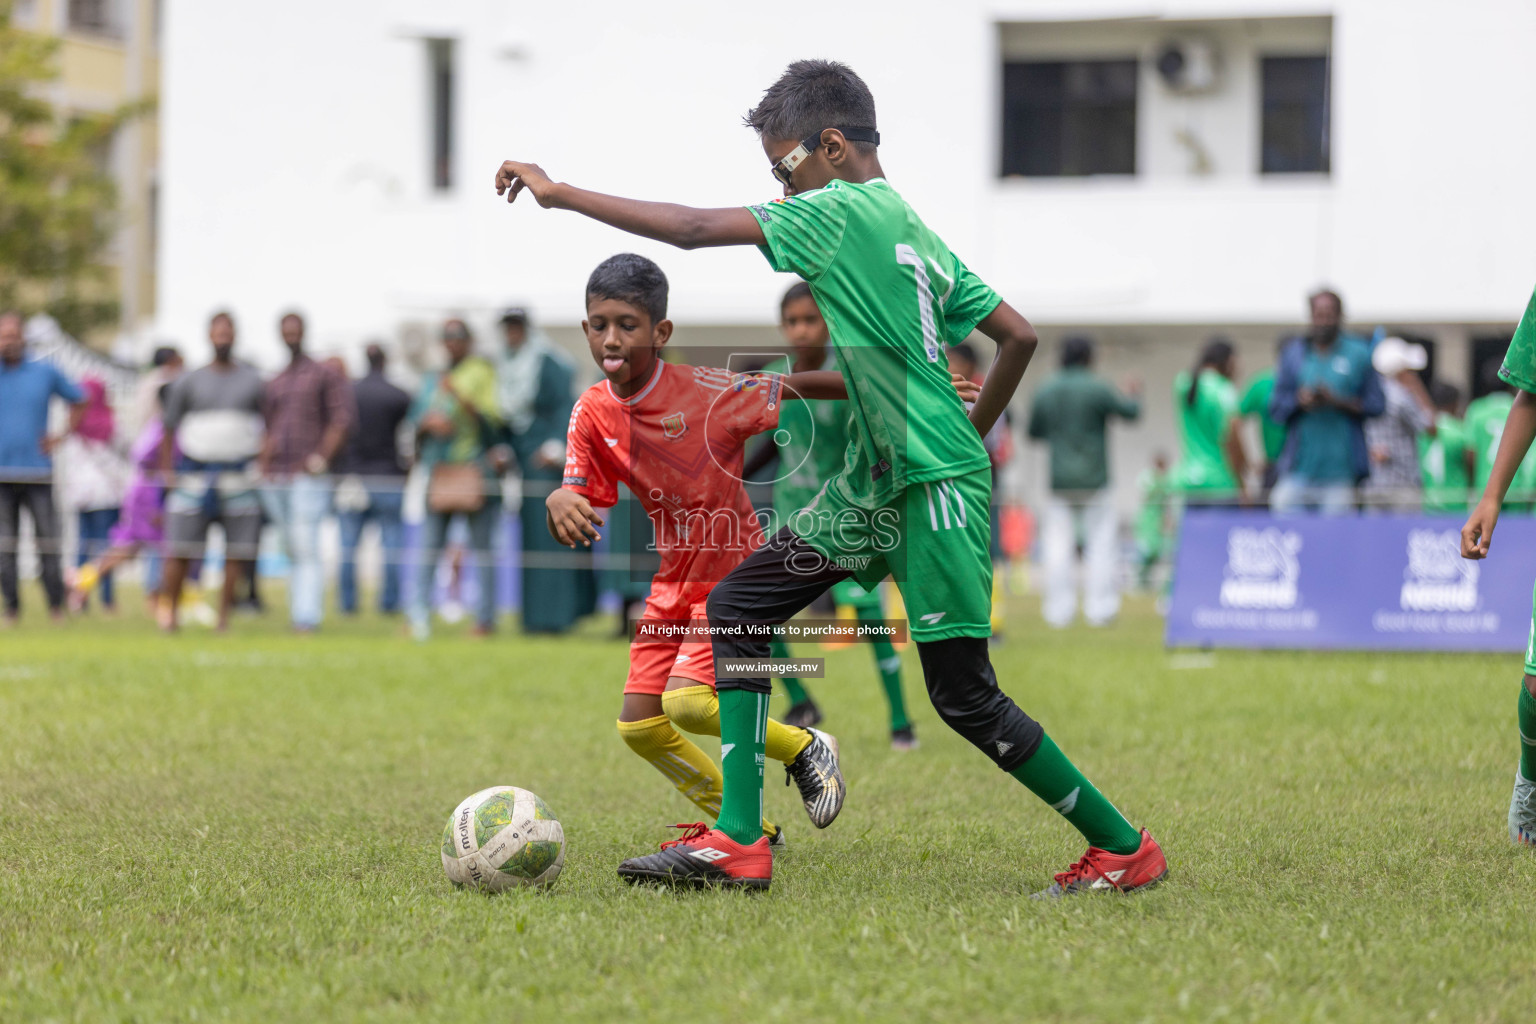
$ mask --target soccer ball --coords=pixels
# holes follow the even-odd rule
[[[443,833],[442,860],[446,876],[457,885],[495,891],[518,887],[547,887],[553,884],[562,870],[565,850],[562,825],[539,797],[529,791],[509,786],[495,786],[470,795],[457,806]]]

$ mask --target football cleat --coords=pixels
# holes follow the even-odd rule
[[[1099,890],[1127,893],[1151,887],[1163,879],[1168,873],[1167,862],[1159,846],[1146,829],[1141,830],[1141,843],[1136,852],[1128,855],[1118,855],[1090,846],[1083,857],[1064,872],[1055,875],[1053,884],[1047,889],[1035,894],[1032,898],[1057,898],[1080,892]]]
[[[820,723],[823,717],[817,705],[812,700],[808,699],[801,702],[793,704],[780,719],[783,724],[799,728],[809,729]]]
[[[1526,779],[1517,771],[1508,817],[1509,834],[1512,841],[1519,845],[1528,846],[1536,846],[1536,783]]]
[[[792,779],[797,785],[808,816],[816,828],[826,828],[836,819],[843,805],[846,789],[838,758],[838,745],[835,737],[813,728],[808,730],[812,736],[812,742],[799,753],[793,761],[785,765],[787,787]]]
[[[919,743],[911,726],[891,731],[891,748],[898,751],[908,751],[918,749]]]
[[[776,854],[787,847],[787,837],[782,826],[775,825],[773,834],[767,836],[769,843],[770,850]]]
[[[700,887],[719,886],[767,889],[771,881],[773,855],[768,837],[764,836],[749,845],[739,844],[724,833],[701,822],[672,826],[685,831],[683,838],[664,842],[657,853],[626,860],[618,867],[618,875],[629,883],[651,883]]]

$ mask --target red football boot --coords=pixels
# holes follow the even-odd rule
[[[1146,829],[1141,830],[1141,845],[1134,854],[1118,855],[1099,848],[1089,847],[1083,857],[1064,872],[1055,875],[1053,884],[1046,890],[1035,894],[1033,898],[1056,898],[1079,892],[1097,890],[1111,890],[1127,893],[1153,886],[1168,874],[1168,866],[1162,850]]]
[[[747,846],[737,843],[727,835],[700,822],[672,826],[686,831],[683,838],[665,842],[657,853],[624,861],[618,868],[619,876],[632,883],[648,882],[701,887],[713,885],[767,889],[771,883],[772,857],[769,837],[763,836]]]

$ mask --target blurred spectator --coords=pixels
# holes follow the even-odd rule
[[[60,559],[60,530],[53,497],[53,470],[51,454],[59,439],[47,434],[50,401],[55,396],[72,405],[70,433],[84,413],[84,391],[51,363],[27,358],[22,316],[14,311],[0,312],[0,591],[5,605],[0,624],[13,625],[20,615],[18,556],[21,512],[24,507],[30,516],[39,556],[41,580],[53,618],[63,617],[65,596]]]
[[[1174,487],[1166,453],[1156,452],[1152,463],[1142,474],[1138,482],[1140,501],[1135,527],[1138,561],[1138,585],[1143,590],[1150,589],[1154,570],[1167,553],[1172,528]]]
[[[76,578],[71,599],[72,608],[82,608],[97,586],[110,578],[114,569],[146,549],[157,552],[164,538],[164,489],[160,472],[161,452],[165,431],[162,417],[156,416],[146,421],[129,451],[133,472],[121,505],[121,514],[113,525],[109,536],[110,546],[100,556],[82,564]],[[154,595],[158,584],[145,580],[146,595]],[[161,386],[157,404],[170,387],[168,383]]]
[[[1234,346],[1225,338],[1213,338],[1203,348],[1192,372],[1180,372],[1174,380],[1173,397],[1182,440],[1182,457],[1173,478],[1187,503],[1229,503],[1246,495],[1247,460],[1239,429],[1239,400],[1233,380],[1237,369]]]
[[[490,452],[501,425],[495,368],[485,359],[472,354],[473,338],[462,319],[450,319],[444,323],[441,336],[449,364],[441,374],[427,378],[415,401],[411,418],[416,427],[420,463],[428,473],[427,511],[416,586],[410,611],[412,632],[419,640],[430,636],[429,606],[436,566],[443,549],[450,521],[457,516],[466,519],[479,573],[475,633],[484,636],[494,631],[496,615],[494,536],[501,509],[501,497]]]
[[[330,468],[355,420],[351,389],[344,375],[310,357],[303,349],[305,325],[300,314],[289,312],[280,319],[281,338],[290,352],[290,364],[266,386],[264,404],[267,434],[261,457],[261,471],[266,483],[261,492],[267,519],[276,527],[291,564],[289,595],[291,622],[297,632],[312,632],[319,627],[323,614],[324,580],[319,547],[320,524],[331,506]]]
[[[64,470],[59,487],[63,506],[77,517],[77,566],[83,566],[104,554],[109,545],[109,533],[118,521],[124,493],[127,487],[127,467],[116,446],[115,418],[107,399],[105,384],[99,378],[87,377],[81,383],[87,399],[78,426],[62,444],[59,453]],[[113,577],[110,571],[99,578],[100,601],[104,611],[115,609]],[[74,604],[77,609],[83,610],[87,602],[82,600]]]
[[[1342,333],[1343,302],[1335,292],[1323,290],[1309,297],[1311,322],[1308,334],[1285,342],[1270,405],[1271,416],[1287,425],[1287,440],[1279,461],[1279,477],[1270,498],[1276,515],[1292,514],[1304,508],[1316,509],[1327,515],[1347,514],[1354,506],[1356,485],[1369,476],[1370,464],[1363,428],[1365,419],[1380,415],[1384,407],[1380,378],[1371,365],[1370,348],[1362,339]]]
[[[1372,355],[1373,366],[1381,378],[1384,407],[1382,415],[1366,421],[1365,428],[1372,471],[1364,489],[1367,507],[1406,512],[1419,511],[1422,505],[1422,484],[1419,460],[1419,437],[1434,430],[1434,407],[1418,371],[1427,368],[1427,353],[1423,347],[1396,337],[1385,337],[1377,344]]]
[[[120,424],[125,437],[138,438],[151,419],[158,420],[162,418],[163,410],[161,397],[165,386],[184,372],[184,361],[178,350],[174,346],[163,345],[156,348],[151,358],[150,368],[138,382],[126,420]]]
[[[565,460],[565,439],[574,400],[573,365],[540,332],[530,331],[526,310],[511,308],[499,318],[505,342],[497,366],[500,411],[505,421],[505,435],[515,455],[521,480],[521,620],[525,633],[561,633],[595,608],[596,586],[592,569],[568,564],[575,558],[552,537],[546,527],[544,501],[552,489],[559,487]]]
[[[1419,458],[1424,494],[1424,513],[1465,515],[1469,504],[1470,468],[1472,453],[1468,447],[1465,428],[1460,418],[1461,393],[1455,386],[1442,381],[1434,384],[1430,391],[1436,410],[1435,431],[1419,434]]]
[[[339,601],[343,613],[351,615],[358,611],[356,553],[365,524],[372,522],[378,526],[384,558],[379,610],[386,615],[399,611],[402,580],[402,501],[407,471],[399,450],[399,430],[411,407],[410,394],[385,379],[386,355],[380,344],[372,343],[366,347],[368,374],[351,385],[358,423],[341,458],[339,471],[346,474],[338,485],[335,500],[340,527],[341,555],[339,578]]]
[[[1271,409],[1271,402],[1276,376],[1275,366],[1271,365],[1265,367],[1250,379],[1240,398],[1239,411],[1244,418],[1257,417],[1264,456],[1262,468],[1262,491],[1267,494],[1277,480],[1279,459],[1286,441],[1286,425],[1273,417]],[[1277,358],[1283,346],[1283,341],[1277,349]]]
[[[1496,456],[1503,429],[1513,404],[1513,388],[1498,376],[1500,361],[1492,360],[1483,367],[1482,380],[1487,393],[1468,404],[1465,416],[1465,429],[1467,444],[1473,455],[1473,500],[1485,490]],[[1533,446],[1521,463],[1511,483],[1502,510],[1525,512],[1531,510],[1536,493],[1536,446]]]
[[[209,365],[179,377],[165,394],[165,436],[161,448],[162,473],[174,481],[166,498],[165,529],[167,552],[160,625],[167,631],[175,630],[181,592],[191,560],[202,557],[210,524],[221,525],[225,543],[224,575],[217,627],[225,630],[239,579],[253,569],[260,539],[261,503],[253,466],[263,447],[264,388],[258,371],[234,360],[235,326],[229,313],[219,312],[211,318],[208,332],[215,356]]]
[[[1090,626],[1108,625],[1118,613],[1120,600],[1115,581],[1117,524],[1109,481],[1106,439],[1106,422],[1113,416],[1135,421],[1140,415],[1139,383],[1129,384],[1126,395],[1092,372],[1093,346],[1089,339],[1075,336],[1062,342],[1060,372],[1046,380],[1034,397],[1028,428],[1030,439],[1048,442],[1050,454],[1050,492],[1041,515],[1041,540],[1044,581],[1043,615],[1050,626],[1061,628],[1070,625],[1077,613],[1077,598],[1074,565],[1079,532],[1083,537],[1085,575],[1083,613]]]

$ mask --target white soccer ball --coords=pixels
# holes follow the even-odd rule
[[[445,829],[442,846],[443,866],[449,880],[458,885],[494,891],[517,887],[547,887],[553,884],[562,870],[565,852],[563,828],[544,802],[530,791],[508,786],[486,788],[466,798],[456,808]]]

